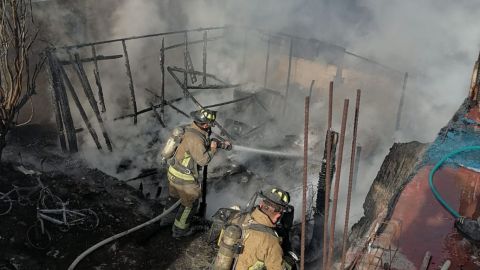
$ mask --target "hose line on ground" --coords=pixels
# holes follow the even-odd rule
[[[166,215],[173,211],[176,208],[180,205],[180,200],[178,200],[175,204],[156,217],[146,222],[128,230],[115,235],[104,240],[96,244],[85,251],[76,258],[69,267],[68,270],[73,270],[81,260],[94,251],[100,247],[108,243],[127,235],[142,228],[158,221]]]
[[[435,197],[450,214],[457,219],[461,218],[460,214],[449,206],[444,200],[439,193],[435,187],[433,183],[433,177],[435,173],[442,165],[446,160],[460,153],[469,151],[480,150],[480,146],[466,146],[451,152],[442,158],[433,168],[430,172],[429,177],[429,184],[432,191]]]

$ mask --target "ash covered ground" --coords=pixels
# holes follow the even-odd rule
[[[45,225],[52,237],[51,245],[43,250],[37,249],[27,242],[26,233],[28,228],[36,222],[36,205],[22,206],[14,202],[12,209],[9,213],[0,217],[0,269],[43,269],[66,269],[78,255],[97,242],[142,223],[161,213],[163,207],[155,200],[146,199],[142,193],[117,179],[107,175],[98,170],[89,168],[79,160],[58,154],[56,148],[56,137],[48,127],[34,125],[12,132],[9,145],[5,151],[5,161],[0,166],[0,192],[7,192],[12,189],[12,184],[20,186],[34,186],[37,182],[34,176],[26,174],[24,169],[31,170],[41,173],[40,180],[64,201],[69,201],[69,208],[74,209],[90,208],[96,212],[100,221],[98,227],[90,232],[73,227],[67,232],[60,231],[58,227],[52,224]],[[214,254],[212,246],[207,246],[202,233],[178,241],[171,238],[169,227],[161,228],[155,224],[129,235],[119,240],[106,245],[84,259],[75,269],[206,269]]]

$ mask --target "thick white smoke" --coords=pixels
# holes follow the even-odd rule
[[[358,144],[363,147],[357,189],[352,206],[351,225],[361,216],[364,197],[394,139],[402,141],[418,140],[425,142],[432,141],[440,128],[445,125],[467,94],[471,70],[479,49],[480,31],[476,22],[480,3],[474,0],[451,1],[443,0],[381,2],[372,0],[342,1],[321,0],[264,0],[226,1],[222,0],[178,1],[107,0],[90,2],[85,12],[90,13],[86,36],[97,40],[200,27],[233,25],[286,33],[307,38],[313,38],[344,47],[348,51],[374,60],[390,68],[386,68],[351,55],[344,55],[343,83],[335,83],[334,118],[334,129],[339,131],[344,97],[350,99],[350,108],[342,171],[341,198],[345,197],[350,155],[355,89],[362,88],[362,101],[360,110]],[[311,80],[317,80],[313,91],[310,124],[313,128],[311,158],[319,160],[323,152],[327,107],[328,82],[334,79],[336,66],[321,52],[317,59],[294,59],[290,91],[288,115],[283,119],[282,125],[268,131],[272,134],[294,134],[303,137],[303,98],[307,93]],[[265,65],[266,38],[253,31],[245,33],[242,27],[226,33],[226,41],[210,42],[208,50],[208,71],[232,82],[254,81],[258,85],[262,85]],[[98,155],[95,149],[84,150],[92,164],[114,174],[117,161],[134,157],[138,164],[145,164],[144,153],[149,140],[160,131],[164,137],[168,132],[160,129],[151,114],[145,114],[137,127],[128,120],[108,123],[116,148],[115,157]],[[153,97],[142,90],[147,87],[159,88],[159,69],[158,56],[161,38],[128,42],[128,44],[139,108],[146,107]],[[131,113],[123,63],[122,58],[113,65],[102,62],[101,68],[104,78],[109,121],[120,114]],[[288,62],[288,39],[272,44],[267,86],[284,95]],[[258,175],[273,171],[276,180],[289,187],[301,184],[301,173],[294,179],[282,177],[280,168],[256,168]],[[198,97],[203,105],[231,99],[233,95],[231,90],[219,93],[215,90]],[[399,133],[395,133],[396,116],[405,72],[409,74]],[[168,65],[183,66],[183,48],[170,51],[166,60]],[[180,97],[180,90],[167,73],[167,97]],[[197,70],[201,67],[201,46],[192,47],[192,57]],[[187,119],[169,110],[169,127]],[[100,46],[99,50],[105,54],[123,53],[119,47]],[[167,46],[183,42],[183,34],[166,38]],[[339,206],[338,224],[343,224],[344,202],[343,198]],[[237,202],[232,198],[219,198],[218,207]],[[187,101],[178,105],[187,112],[194,109],[193,103]],[[318,168],[311,167],[310,183],[315,184]],[[190,40],[202,39],[201,33],[190,35]],[[237,160],[244,161],[252,156],[237,156]],[[108,16],[96,18],[102,9]],[[131,171],[128,176],[133,175],[139,171]],[[297,205],[300,199],[295,193]]]

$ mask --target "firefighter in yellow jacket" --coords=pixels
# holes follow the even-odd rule
[[[211,161],[217,150],[217,142],[210,139],[210,128],[214,125],[216,117],[216,112],[205,109],[192,112],[193,123],[185,128],[185,133],[182,141],[177,149],[173,160],[174,162],[169,166],[167,175],[169,182],[169,201],[175,201],[180,198],[181,204],[176,214],[172,230],[172,237],[180,237],[189,235],[194,232],[190,227],[190,223],[194,215],[197,204],[202,192],[198,179],[199,175],[198,171],[200,166],[205,166]]]
[[[294,262],[285,258],[281,245],[281,238],[276,234],[275,229],[277,222],[281,219],[282,215],[289,207],[290,197],[288,193],[278,188],[274,188],[268,191],[260,193],[262,199],[252,212],[244,217],[239,217],[231,223],[240,223],[242,228],[242,233],[243,251],[239,254],[233,269],[238,270],[281,270],[292,269]]]

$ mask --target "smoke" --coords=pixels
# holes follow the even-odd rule
[[[445,125],[467,95],[471,71],[480,43],[480,30],[476,23],[476,14],[480,4],[473,0],[452,1],[442,0],[381,2],[370,0],[321,0],[265,0],[225,1],[221,0],[177,1],[107,0],[101,3],[90,1],[85,11],[89,16],[85,37],[97,40],[201,27],[229,25],[240,26],[223,31],[209,32],[209,37],[224,36],[222,40],[209,42],[207,71],[231,83],[251,82],[246,91],[258,92],[263,80],[268,37],[253,29],[283,33],[325,41],[314,48],[296,43],[293,48],[294,55],[286,115],[281,114],[283,103],[272,103],[276,122],[268,122],[257,140],[251,140],[252,147],[267,145],[276,149],[292,148],[301,154],[303,133],[303,101],[312,80],[316,81],[312,92],[310,126],[310,158],[316,160],[322,159],[326,126],[328,82],[335,79],[333,128],[339,132],[344,98],[350,99],[350,104],[341,179],[338,224],[343,224],[351,138],[356,89],[363,89],[359,120],[358,145],[363,146],[358,182],[352,203],[350,225],[360,218],[364,199],[390,146],[395,141],[432,141],[441,127]],[[156,167],[154,154],[145,154],[156,137],[165,138],[169,130],[161,128],[151,113],[139,116],[139,124],[133,126],[131,120],[112,121],[114,117],[132,112],[123,59],[100,63],[107,105],[106,122],[115,146],[114,154],[98,154],[89,136],[84,136],[83,154],[92,165],[123,178],[134,175],[143,167]],[[160,89],[160,74],[158,57],[162,38],[127,41],[138,108],[149,107],[154,98],[144,88]],[[301,183],[301,161],[263,160],[253,154],[237,154],[218,158],[214,164],[232,161],[249,165],[250,170],[262,176],[264,180],[253,186],[280,185],[288,189],[296,189]],[[267,87],[279,94],[285,96],[288,66],[289,38],[272,37]],[[228,118],[243,117],[249,125],[265,115],[249,109],[252,102],[247,102],[232,112],[233,104],[220,108],[219,120],[222,124]],[[234,99],[234,89],[224,90],[196,90],[195,95],[203,105]],[[210,202],[209,206],[216,208],[245,201],[249,196],[242,194],[232,196],[231,192],[220,198],[221,191],[214,191],[216,202]],[[183,66],[183,47],[167,51],[166,66]],[[409,73],[399,131],[394,132],[405,71]],[[167,98],[175,98],[183,94],[167,72],[166,91]],[[189,120],[167,108],[167,123],[169,128]],[[198,43],[190,51],[195,69],[201,70],[202,48]],[[112,45],[97,46],[100,54],[123,54],[120,44]],[[131,170],[118,174],[116,167],[124,159],[133,159]],[[166,46],[182,43],[184,39],[183,33],[166,37]],[[310,166],[309,185],[316,186],[318,167]],[[188,112],[196,108],[191,101],[186,100],[176,105]],[[297,143],[285,143],[285,135],[296,135]],[[189,34],[189,41],[201,40],[203,33]],[[297,191],[293,196],[298,210],[301,199]],[[335,78],[338,66],[343,67],[341,78]],[[239,190],[242,185],[232,184],[229,190]],[[252,194],[255,189],[249,186],[244,191]],[[161,146],[153,143],[152,153]],[[374,61],[367,61],[354,55],[360,55]],[[343,54],[342,48],[354,54]]]

